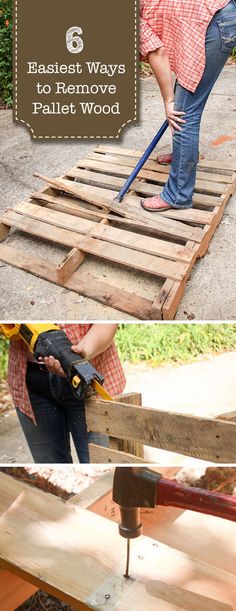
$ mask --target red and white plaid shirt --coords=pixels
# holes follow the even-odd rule
[[[204,72],[205,64],[205,40],[207,28],[215,13],[228,4],[229,0],[140,0],[140,53],[143,60],[147,60],[149,53],[164,45],[169,57],[171,68],[175,74],[180,84],[187,89],[194,92],[198,85]]]
[[[36,425],[36,422],[30,401],[25,380],[26,376],[28,348],[22,340],[12,340],[10,343],[8,371],[8,382],[14,405],[18,407],[21,411],[32,419]],[[104,386],[109,393],[114,396],[122,392],[126,382],[123,370],[114,342],[100,355],[96,357],[91,361],[94,366],[104,377]],[[76,345],[89,330],[92,324],[59,324],[58,326],[65,331],[73,345]]]

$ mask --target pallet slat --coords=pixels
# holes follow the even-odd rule
[[[104,161],[90,156],[91,157],[82,158],[79,162],[78,167],[83,168],[106,172],[113,174],[123,176],[125,179],[129,176],[132,170],[135,166],[135,163],[131,166],[117,165],[109,161],[104,158]],[[216,193],[220,195],[224,193],[226,186],[225,184],[217,183],[212,184],[211,182],[196,180],[195,191],[200,191],[207,194]],[[164,185],[166,181],[166,175],[160,174],[154,171],[142,169],[138,174],[139,178],[142,178],[151,181],[159,183],[162,185]]]
[[[40,220],[49,224],[76,232],[85,236],[89,234],[91,237],[100,239],[121,246],[125,246],[141,252],[167,258],[178,261],[190,262],[192,257],[192,252],[191,248],[186,247],[158,239],[116,228],[104,225],[80,218],[80,220],[72,214],[68,215],[57,211],[46,209],[40,206],[26,202],[18,205],[14,210],[35,219]]]
[[[131,315],[138,319],[150,320],[153,315],[155,320],[161,320],[161,312],[156,306],[153,311],[153,303],[151,300],[120,288],[101,281],[87,272],[85,273],[80,269],[74,273],[62,286],[92,299],[96,299],[101,303]],[[57,270],[56,267],[45,259],[31,255],[29,260],[27,253],[18,250],[6,244],[0,244],[0,260],[31,273],[53,283],[58,284]]]
[[[236,171],[236,162],[233,160],[228,160],[223,159],[219,161],[215,160],[200,159],[198,163],[198,167],[202,167],[212,169],[222,170],[227,171],[231,173]],[[95,150],[102,153],[115,153],[118,155],[124,155],[131,156],[139,158],[144,154],[144,150],[136,150],[124,148],[122,146],[109,144],[110,145],[103,144],[97,146]],[[155,160],[157,156],[156,151],[150,155],[149,159]],[[164,167],[163,165],[158,167]]]
[[[87,184],[102,186],[103,188],[120,190],[124,183],[124,179],[119,177],[78,168],[77,165],[65,173],[64,178],[69,177],[76,179],[80,182]],[[160,193],[164,188],[156,184],[137,179],[132,183],[132,190],[143,195],[150,196],[154,196]],[[210,195],[204,195],[200,193],[194,193],[193,202],[194,207],[211,207],[220,206],[221,201],[218,196]]]
[[[137,407],[116,402],[104,401],[100,399],[89,399],[86,405],[86,419],[89,430],[111,435],[118,438],[139,441],[148,446],[182,454],[204,460],[208,460],[217,463],[234,463],[236,454],[236,423],[206,418],[148,408]]]
[[[3,221],[27,233],[32,234],[50,241],[79,249],[84,252],[108,261],[113,261],[114,263],[137,269],[155,276],[162,277],[168,277],[180,281],[185,277],[188,268],[187,264],[173,261],[157,257],[110,243],[108,250],[106,242],[91,237],[86,238],[81,234],[28,217],[22,215],[12,211],[5,213]]]

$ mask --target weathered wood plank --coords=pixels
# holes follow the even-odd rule
[[[116,164],[117,166],[121,165],[130,168],[130,172],[136,165],[136,161],[133,161],[130,157],[126,157],[121,155],[117,155],[107,154],[105,155],[95,151],[96,152],[90,152],[87,157],[90,159],[99,160],[107,162]],[[196,187],[200,186],[203,180],[205,186],[205,182],[207,179],[207,182],[220,183],[222,189],[225,182],[227,185],[230,180],[228,176],[210,172],[206,173],[198,170],[197,173]],[[169,171],[169,167],[159,164],[155,161],[149,159],[143,166],[143,169],[155,172],[156,176],[156,180],[165,183],[168,176]],[[217,191],[217,188],[214,189]]]
[[[123,439],[110,438],[110,442],[109,445],[111,449],[121,451],[128,454],[141,458],[145,457],[144,456],[144,449],[143,444],[138,442],[130,441]],[[139,406],[141,407],[142,403],[142,395],[139,393],[131,393],[127,394],[119,396],[121,397],[116,397],[116,401],[127,404]]]
[[[177,261],[190,262],[192,258],[192,249],[178,244],[174,244],[160,239],[146,236],[142,234],[138,234],[111,226],[112,225],[105,226],[101,223],[96,223],[90,220],[86,220],[82,218],[78,221],[78,218],[72,214],[69,215],[58,211],[52,210],[27,202],[23,202],[16,207],[14,211],[32,218],[37,219],[49,224],[76,232],[80,235],[90,235],[91,237],[100,239],[120,246],[124,246],[145,253],[155,255]]]
[[[123,575],[126,555],[126,541],[119,536],[116,524],[78,506],[66,504],[54,496],[32,488],[4,474],[0,474],[1,493],[0,500],[0,563],[3,568],[9,569],[16,574],[71,605],[75,606],[82,610],[93,609],[101,609],[110,600],[113,609],[124,611],[148,609],[150,611],[172,611],[183,608],[199,611],[204,608],[210,611],[232,611],[232,604],[235,588],[235,567],[233,561],[231,571],[227,573],[217,566],[215,556],[220,556],[213,551],[211,564],[199,561],[197,556],[180,552],[154,540],[144,536],[132,542],[132,560],[130,569],[132,580],[125,579]],[[224,554],[220,554],[221,561],[224,569]],[[227,540],[224,546],[228,558]],[[176,569],[169,572],[172,565]]]
[[[95,431],[108,434],[118,438],[139,441],[149,446],[219,463],[234,463],[236,459],[236,424],[208,418],[203,418],[165,411],[122,404],[115,402],[110,403],[99,399],[90,399],[86,406],[86,418],[89,429]]]
[[[124,179],[119,177],[98,172],[91,171],[74,167],[66,172],[63,178],[70,177],[76,179],[83,183],[95,186],[95,185],[110,189],[120,190],[124,183]],[[146,196],[153,196],[158,194],[163,190],[162,186],[148,182],[136,178],[132,185],[132,190]],[[204,195],[200,193],[195,193],[193,197],[193,203],[194,207],[211,207],[216,205],[220,205],[221,200],[220,200],[219,196],[209,195]]]
[[[117,165],[113,162],[109,162],[104,156],[104,162],[99,159],[89,156],[79,160],[78,167],[83,168],[96,170],[125,177],[129,176],[133,167],[136,165],[134,163],[132,167],[121,165]],[[195,186],[195,192],[199,192],[209,194],[220,194],[224,193],[226,185],[221,183],[213,183],[201,180],[197,180]],[[149,170],[141,169],[137,177],[156,182],[164,185],[166,181],[166,175],[160,174],[154,171]]]
[[[123,463],[130,464],[139,464],[143,463],[147,464],[148,461],[140,457],[135,456],[135,455],[105,447],[99,446],[90,443],[89,446],[90,463],[98,463],[103,464],[108,463],[119,464]]]
[[[231,172],[236,171],[236,162],[233,160],[224,159],[218,160],[200,159],[198,163],[198,167],[203,168],[207,168],[219,171],[222,170]],[[145,151],[142,150],[123,148],[123,146],[115,144],[111,145],[102,144],[97,146],[95,150],[102,153],[115,153],[118,155],[124,155],[136,157],[141,157]],[[154,151],[149,158],[155,160],[157,156],[157,151]]]
[[[85,253],[89,253],[96,257],[129,267],[160,277],[168,277],[179,281],[186,276],[188,269],[188,264],[180,262],[170,261],[170,260],[154,256],[110,243],[108,250],[106,242],[96,239],[90,237],[86,238],[81,234],[28,217],[22,215],[13,211],[4,214],[4,221],[23,231],[54,242],[79,249]],[[106,231],[106,227],[102,227],[100,231]]]
[[[129,194],[124,198],[122,206],[113,200],[118,193],[106,190],[106,197],[100,195],[100,188],[90,186],[60,178],[53,179],[35,173],[35,175],[43,180],[55,188],[71,194],[91,204],[102,207],[119,215],[122,217],[137,221],[141,221],[147,227],[153,228],[171,237],[182,238],[188,240],[192,240],[200,242],[202,238],[202,232],[199,228],[191,227],[180,222],[171,219],[167,219],[161,214],[155,217],[150,213],[142,210],[139,204],[139,200],[135,197]]]
[[[153,314],[152,305],[152,301],[148,299],[100,281],[91,274],[85,273],[80,269],[73,274],[66,282],[64,286],[69,289],[98,301],[106,305],[131,315],[140,320],[151,320]],[[15,249],[5,244],[0,244],[0,260],[43,278],[48,281],[58,284],[56,265],[51,264],[45,259],[31,255],[29,259],[28,254]],[[155,320],[161,319],[161,313],[155,309]],[[79,313],[79,306],[78,309],[78,318],[80,318]]]

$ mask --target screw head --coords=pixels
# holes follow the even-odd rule
[[[110,594],[106,594],[105,597],[105,599],[108,599],[106,600],[110,599]]]

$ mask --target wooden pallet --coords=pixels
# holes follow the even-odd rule
[[[235,412],[227,412],[216,414],[215,418],[207,416],[203,417],[191,414],[172,412],[165,410],[143,407],[139,403],[134,392],[132,398],[128,395],[127,402],[125,394],[111,402],[103,400],[99,397],[86,400],[86,418],[88,430],[111,436],[112,442],[108,448],[89,443],[90,457],[90,463],[139,463],[148,462],[143,460],[142,444],[151,447],[215,463],[236,464],[236,431]],[[137,441],[139,444],[137,453],[136,448]],[[130,445],[123,446],[124,443],[134,445]]]
[[[0,244],[0,260],[41,277],[140,319],[160,320],[173,319],[185,289],[186,282],[196,259],[206,253],[210,241],[222,217],[226,205],[236,186],[236,163],[201,160],[198,167],[193,209],[165,211],[156,215],[143,211],[140,206],[140,198],[155,195],[162,190],[168,175],[169,168],[155,163],[155,154],[150,157],[134,182],[131,191],[119,205],[114,202],[115,196],[135,165],[142,152],[116,146],[100,145],[60,178],[52,179],[36,174],[46,182],[47,188],[40,192],[33,193],[30,199],[5,212],[0,225],[0,241],[7,237],[11,227],[69,249],[68,255],[57,265],[40,256],[35,256],[19,250],[6,243]],[[101,261],[109,264],[114,275],[114,266],[127,272],[139,274],[143,287],[143,295],[122,288],[119,277],[116,286],[100,280],[99,266]],[[87,255],[94,257],[97,268],[96,278],[81,266]],[[151,279],[153,286],[153,294],[149,296],[146,286]]]

